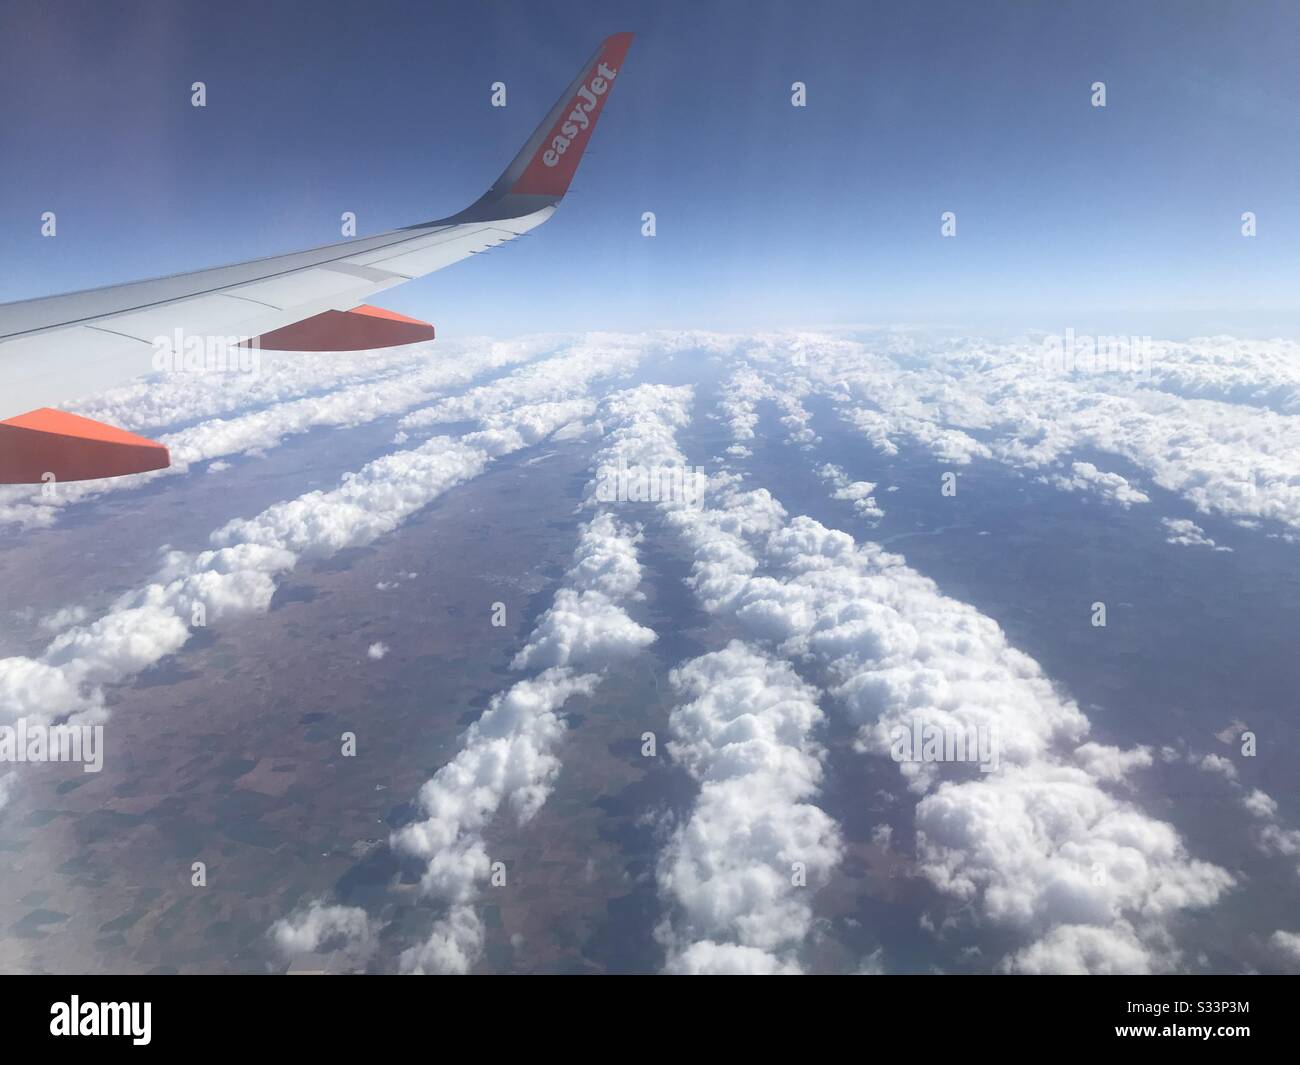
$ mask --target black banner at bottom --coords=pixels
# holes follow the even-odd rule
[[[1082,1048],[1159,1043],[1179,1054],[1196,1045],[1225,1053],[1284,1050],[1293,1043],[1295,982],[1277,977],[864,977],[710,981],[702,987],[685,980],[616,977],[583,981],[451,978],[102,977],[26,976],[3,980],[8,1049],[147,1052],[198,1049],[208,1052],[277,1049],[347,1052],[411,1038],[436,1051],[439,1035],[460,1054],[467,1039],[549,1056],[579,1040],[598,1049],[621,1029],[636,1036],[642,1052],[664,1025],[664,1052],[689,1036],[692,1046],[761,1040],[767,1052],[804,1049],[832,1033],[889,1039],[923,1050],[987,1050],[991,1043]]]

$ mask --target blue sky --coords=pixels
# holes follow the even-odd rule
[[[628,28],[639,34],[600,128],[560,214],[526,240],[385,294],[383,305],[432,320],[445,335],[587,329],[756,328],[882,323],[939,324],[984,331],[1122,331],[1174,337],[1209,332],[1300,336],[1296,271],[1300,258],[1300,65],[1294,60],[1300,8],[1267,3],[562,3],[65,3],[9,3],[0,54],[0,248],[0,300],[17,299],[283,252],[337,240],[340,212],[356,211],[363,235],[440,216],[467,204],[490,184],[603,35]],[[488,87],[506,81],[510,106],[491,108]],[[940,212],[957,212],[957,237],[939,237]],[[790,107],[792,81],[808,83],[808,107]],[[58,213],[58,237],[39,236],[40,214]],[[192,81],[207,82],[208,107],[190,107]],[[1090,107],[1090,85],[1105,80],[1109,106]],[[1255,211],[1260,235],[1242,238],[1239,216]],[[657,212],[658,236],[640,236],[640,215]]]

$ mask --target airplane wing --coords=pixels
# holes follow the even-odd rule
[[[360,350],[432,338],[432,326],[368,305],[370,296],[516,238],[548,220],[564,196],[629,49],[631,32],[607,37],[487,194],[456,215],[369,237],[357,238],[313,249],[177,275],[0,305],[0,464],[0,484],[89,479],[163,468],[170,464],[165,447],[137,436],[51,407],[157,370],[162,338],[259,338],[258,346],[286,350]]]

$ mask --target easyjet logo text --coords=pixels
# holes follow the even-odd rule
[[[579,88],[572,110],[542,157],[544,164],[548,167],[555,167],[579,133],[587,130],[591,124],[591,113],[598,106],[599,100],[608,90],[618,71],[601,62],[591,80]]]

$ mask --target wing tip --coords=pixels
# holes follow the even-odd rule
[[[566,194],[616,81],[622,71],[634,34],[629,30],[606,37],[557,105],[544,119],[507,175],[520,163],[525,163],[508,188],[508,194],[517,197],[545,197],[557,202]]]

